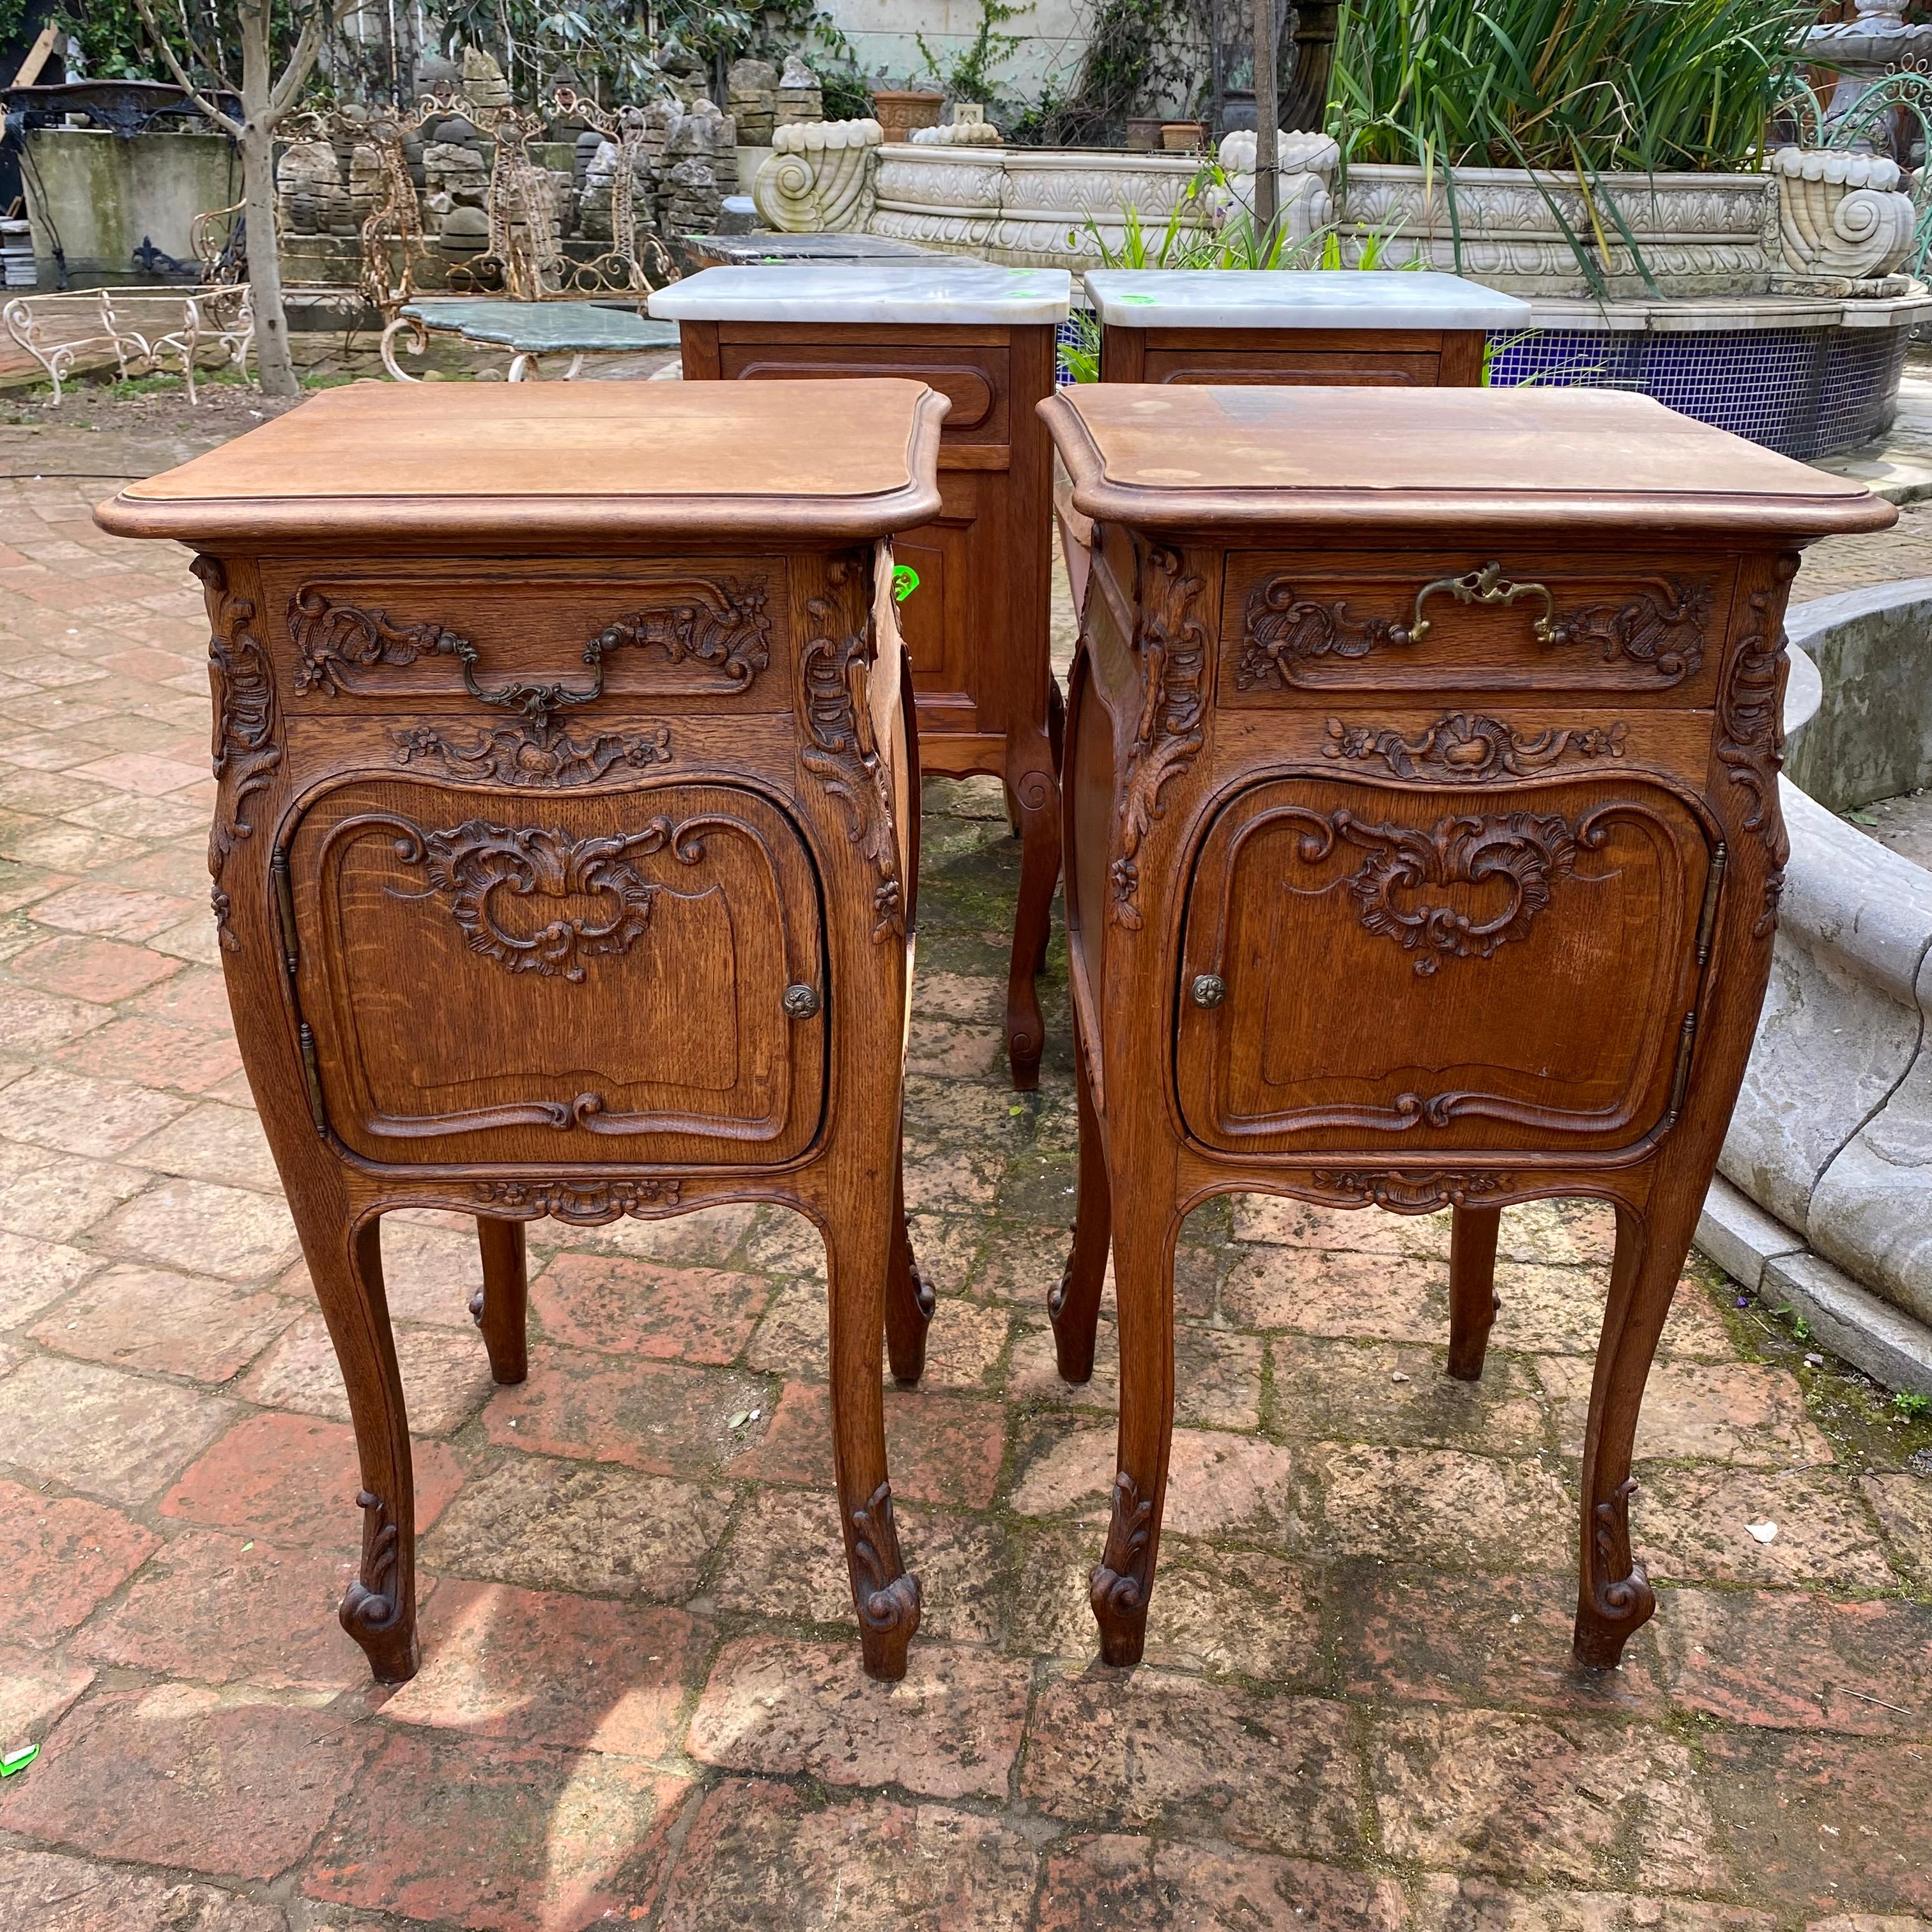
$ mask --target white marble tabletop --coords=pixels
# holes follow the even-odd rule
[[[1455,276],[1432,271],[1352,270],[1094,270],[1084,274],[1085,286],[1104,326],[1132,328],[1510,329],[1530,326],[1531,304]]]
[[[1027,325],[1059,323],[1067,318],[1072,292],[1066,270],[1006,268],[973,260],[927,260],[905,264],[784,264],[711,268],[652,292],[648,304],[652,317],[668,320],[751,320],[778,322]]]

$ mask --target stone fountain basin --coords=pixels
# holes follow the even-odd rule
[[[1932,782],[1932,578],[1875,586],[1793,606],[1786,620],[1794,650],[1785,722],[1792,740],[1780,794],[1792,844],[1769,988],[1750,1060],[1698,1243],[1732,1274],[1808,1316],[1821,1341],[1890,1385],[1932,1394],[1932,873],[1868,838],[1836,812]]]

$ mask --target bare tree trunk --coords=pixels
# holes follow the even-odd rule
[[[258,379],[265,394],[290,398],[300,393],[290,349],[279,263],[279,238],[274,219],[274,131],[290,111],[314,67],[334,11],[331,0],[290,0],[292,11],[301,22],[300,34],[279,78],[272,73],[270,0],[238,0],[237,22],[240,44],[242,116],[239,121],[223,111],[188,73],[156,21],[153,0],[134,0],[150,41],[180,85],[209,119],[234,140],[242,154],[249,270]],[[226,66],[219,49],[196,54],[220,78]],[[344,14],[356,11],[362,0],[349,0]]]
[[[248,244],[248,254],[258,378],[263,394],[278,398],[296,396],[300,391],[290,351],[287,322],[282,291],[275,215],[269,0],[242,0],[238,10],[241,41],[242,151]]]
[[[1255,186],[1256,223],[1258,236],[1266,236],[1276,217],[1279,159],[1279,124],[1274,0],[1252,0],[1254,56],[1254,90],[1256,112],[1256,148]]]

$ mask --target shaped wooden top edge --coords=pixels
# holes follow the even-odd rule
[[[100,527],[120,536],[172,538],[201,548],[250,545],[296,548],[362,542],[390,548],[530,542],[565,550],[606,551],[614,542],[694,539],[868,542],[926,521],[940,509],[936,465],[947,399],[919,382],[890,378],[829,383],[450,385],[422,391],[362,383],[330,392],[184,465],[128,486],[94,512]]]
[[[1624,392],[1186,387],[1100,384],[1060,392],[1038,404],[1070,478],[1072,505],[1087,518],[1156,530],[1224,535],[1261,526],[1424,530],[1558,527],[1577,541],[1628,531],[1802,540],[1891,527],[1898,510],[1858,482],[1814,470]]]

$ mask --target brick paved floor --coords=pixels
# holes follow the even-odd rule
[[[1016,856],[993,787],[931,787],[908,1130],[917,1239],[942,1291],[924,1387],[887,1397],[896,1489],[929,1608],[906,1683],[888,1691],[860,1678],[828,1487],[821,1256],[802,1222],[746,1208],[576,1234],[535,1226],[530,1380],[496,1390],[465,1308],[478,1264],[461,1222],[419,1215],[391,1222],[385,1244],[420,1460],[425,1667],[410,1686],[380,1694],[333,1616],[358,1538],[344,1400],[232,1045],[206,904],[206,632],[181,553],[102,538],[86,508],[146,446],[118,417],[101,429],[1,432],[0,505],[0,1744],[40,1739],[40,1760],[0,1788],[0,1928],[12,1932],[298,1932],[380,1927],[761,1928],[1326,1928],[1328,1932],[1752,1932],[1776,1926],[1895,1932],[1932,1918],[1932,1480],[1906,1465],[1917,1434],[1871,1420],[1872,1396],[1694,1268],[1668,1329],[1640,1439],[1635,1540],[1664,1588],[1622,1672],[1593,1682],[1567,1670],[1576,1460],[1610,1230],[1601,1210],[1564,1203],[1508,1214],[1492,1365],[1478,1390],[1444,1379],[1446,1225],[1241,1199],[1194,1216],[1182,1255],[1178,1469],[1145,1669],[1097,1667],[1085,1597],[1111,1460],[1112,1346],[1088,1390],[1057,1381],[1042,1304],[1061,1263],[1074,1173],[1064,964],[1055,950],[1048,1058],[1036,1099],[1003,1084],[997,1017]],[[1885,564],[1875,542],[1818,559],[1820,578]]]

